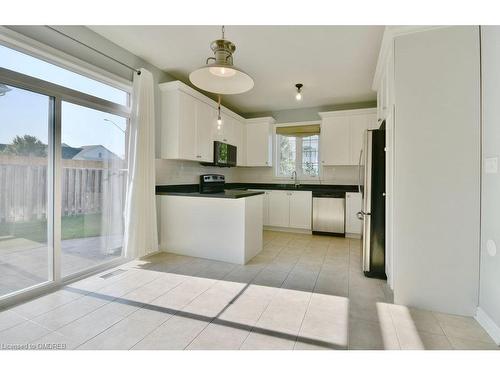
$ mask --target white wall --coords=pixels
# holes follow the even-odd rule
[[[197,162],[176,160],[156,159],[156,183],[159,185],[195,184],[199,184],[199,176],[202,174],[216,173],[225,175],[226,179],[226,182],[238,182],[236,178],[238,168],[219,168],[204,166],[201,165]]]
[[[455,314],[474,316],[478,300],[479,270],[480,184],[480,93],[479,38],[478,27],[465,26],[442,28],[395,37],[395,121],[394,232],[395,266],[394,293],[395,303]]]
[[[483,167],[482,181],[481,224],[481,267],[479,311],[478,317],[490,334],[500,345],[500,224],[500,173],[486,173]],[[500,157],[500,26],[486,26],[481,28],[482,46],[481,44],[482,58],[483,121],[483,146],[482,150],[483,160]],[[486,245],[488,240],[494,241],[498,247],[496,254],[488,252]]]

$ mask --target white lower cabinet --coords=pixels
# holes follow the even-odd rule
[[[312,210],[312,193],[308,191],[291,191],[289,197],[290,197],[289,204],[289,227],[294,228],[311,230]]]
[[[361,193],[346,193],[345,231],[348,236],[348,234],[361,235],[362,233],[362,220],[358,220],[357,214],[362,208],[362,198]]]
[[[264,204],[268,208],[264,208],[264,225],[267,225],[276,227],[289,228],[311,230],[312,198],[312,193],[309,191],[289,191],[274,190],[266,192],[266,196]]]
[[[279,227],[289,227],[289,218],[290,214],[289,201],[289,191],[271,191],[269,195],[269,225]]]

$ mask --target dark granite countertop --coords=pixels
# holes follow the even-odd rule
[[[264,194],[264,192],[249,191],[243,190],[225,190],[224,192],[216,193],[201,193],[197,191],[160,191],[159,192],[157,188],[156,195],[166,195],[181,196],[198,197],[217,198],[232,199],[243,198],[257,195]]]
[[[258,192],[254,192],[246,191],[246,189],[275,190],[284,190],[311,191],[313,196],[344,197],[346,192],[357,192],[359,188],[355,185],[342,185],[310,184],[301,184],[297,187],[293,184],[254,183],[226,183],[226,191],[224,194],[220,193],[218,197],[217,194],[199,194],[199,184],[167,185],[156,185],[156,194],[160,195],[164,194],[173,195],[200,196],[207,196],[217,198],[236,198],[258,194]]]

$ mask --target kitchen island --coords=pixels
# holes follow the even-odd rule
[[[263,220],[262,216],[263,204],[263,193],[238,190],[228,190],[219,193],[205,194],[194,191],[157,191],[157,195],[160,242],[160,249],[167,252],[239,264],[245,264],[262,250]]]

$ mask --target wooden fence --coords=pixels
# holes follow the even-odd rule
[[[63,216],[97,213],[121,210],[124,204],[126,183],[126,171],[123,167],[123,161],[111,161],[63,160],[63,166],[61,180],[61,210]],[[38,157],[26,157],[0,154],[0,222],[24,222],[46,218],[48,206],[47,173],[47,159]]]

